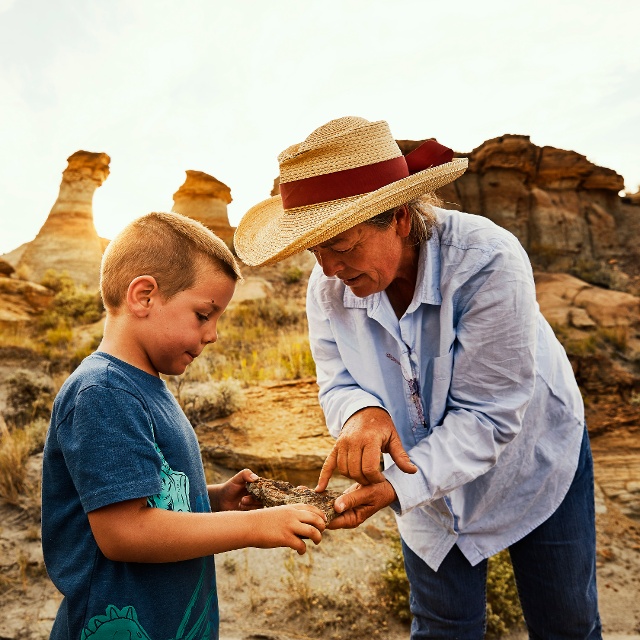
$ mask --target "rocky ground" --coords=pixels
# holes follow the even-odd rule
[[[389,536],[396,532],[392,514],[387,508],[357,530],[328,532],[318,547],[309,542],[308,553],[302,557],[286,549],[265,550],[245,549],[222,554],[217,559],[221,616],[221,636],[223,640],[249,640],[376,637],[397,640],[408,638],[408,627],[399,621],[381,616],[377,586],[389,556]],[[248,388],[246,408],[232,415],[197,427],[208,474],[214,482],[227,476],[232,469],[248,466],[263,474],[297,483],[312,483],[317,477],[319,465],[331,446],[331,440],[324,432],[313,380]],[[640,454],[638,410],[631,406],[621,412],[606,404],[590,409],[591,421],[601,420],[592,440],[597,481],[598,575],[602,616],[607,639],[640,637],[640,520],[632,518],[638,505],[629,503],[631,477],[636,477]],[[0,639],[33,640],[47,637],[60,597],[44,573],[35,504],[27,511],[6,505],[0,506],[0,586],[9,587],[0,600]],[[342,491],[349,483],[337,476],[329,487]],[[30,469],[34,478],[39,474],[40,456],[33,456]]]

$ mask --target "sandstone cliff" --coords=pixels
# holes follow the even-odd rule
[[[186,180],[173,196],[174,204],[172,211],[188,216],[202,223],[228,243],[232,242],[234,228],[230,226],[227,211],[227,205],[232,202],[230,188],[215,178],[203,172],[191,170],[186,170]]]
[[[615,262],[626,272],[635,275],[640,271],[640,250],[637,243],[631,241],[630,229],[637,229],[640,219],[640,208],[632,197],[622,199],[618,194],[624,187],[623,178],[613,170],[594,165],[584,155],[548,146],[538,147],[525,135],[505,135],[485,142],[469,153],[457,153],[456,157],[469,157],[469,168],[463,176],[439,191],[447,207],[483,215],[513,232],[519,239],[537,266],[557,271],[570,269],[578,260]],[[421,142],[400,140],[398,144],[406,154]]]
[[[22,247],[15,267],[22,277],[38,282],[49,268],[61,272],[66,271],[76,283],[85,285],[91,289],[97,289],[99,284],[99,271],[103,248],[103,241],[98,235],[94,225],[92,206],[93,194],[109,175],[109,156],[105,153],[95,153],[84,151],[78,151],[68,158],[68,165],[63,174],[58,197],[51,210],[47,219],[34,240]]]

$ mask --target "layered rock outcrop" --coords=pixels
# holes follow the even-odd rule
[[[187,169],[185,181],[173,196],[174,203],[172,211],[183,214],[200,222],[210,229],[228,243],[232,242],[234,229],[229,222],[227,210],[227,206],[232,200],[230,188],[220,181],[206,173]]]
[[[640,249],[629,244],[628,229],[640,219],[640,209],[630,197],[625,204],[619,194],[624,187],[623,178],[613,170],[597,166],[578,153],[548,146],[540,147],[531,142],[528,135],[505,135],[487,141],[469,153],[456,153],[456,157],[469,157],[469,168],[465,174],[438,192],[446,207],[483,215],[513,232],[519,239],[533,260],[544,266],[557,270],[567,269],[577,260],[616,260],[633,273],[640,258]],[[421,141],[398,140],[399,145],[405,154],[418,146]]]
[[[66,271],[77,284],[85,285],[90,289],[98,289],[100,265],[103,249],[103,240],[99,237],[94,225],[92,205],[93,194],[109,175],[110,157],[105,153],[94,153],[86,151],[77,151],[68,158],[68,165],[63,174],[58,197],[51,210],[47,219],[34,240],[26,245],[21,252],[16,268],[22,277],[38,282],[49,268],[61,272]]]
[[[6,329],[28,324],[50,306],[54,298],[54,292],[43,286],[32,282],[6,277],[0,277],[0,329]]]

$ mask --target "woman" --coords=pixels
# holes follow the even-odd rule
[[[341,516],[332,522],[332,528],[357,526],[378,510],[390,504],[397,517],[411,590],[412,638],[482,638],[484,632],[487,557],[509,547],[530,638],[601,638],[595,574],[595,534],[592,465],[581,396],[566,355],[538,308],[530,262],[516,237],[483,217],[438,208],[432,192],[463,174],[468,163],[431,139],[404,158],[386,123],[348,117],[329,122],[279,155],[281,194],[255,206],[242,218],[234,238],[239,257],[249,265],[268,265],[308,248],[319,262],[310,277],[307,299],[310,338],[327,426],[337,441],[320,474],[317,490],[324,490],[335,468],[358,483],[335,502]],[[385,471],[378,470],[382,451]]]

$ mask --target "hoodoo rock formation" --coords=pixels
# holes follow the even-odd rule
[[[511,231],[517,236],[533,260],[555,270],[567,269],[577,260],[617,260],[623,268],[629,267],[632,272],[640,257],[640,249],[629,243],[628,230],[640,217],[640,210],[630,198],[624,203],[619,193],[624,187],[623,178],[613,170],[597,166],[578,153],[548,146],[538,147],[526,135],[505,135],[485,142],[468,154],[458,152],[456,156],[469,158],[469,168],[463,176],[438,192],[447,207],[483,215]],[[399,140],[398,144],[405,154],[419,145],[420,141]]]
[[[230,226],[227,211],[227,206],[232,200],[230,188],[220,181],[206,173],[200,171],[186,170],[186,180],[173,196],[174,204],[172,211],[182,214],[199,221],[228,243],[232,242],[234,228]]]
[[[68,158],[68,167],[64,170],[58,197],[36,238],[24,247],[16,267],[17,271],[37,283],[49,268],[61,272],[66,271],[77,284],[85,285],[90,289],[98,289],[100,265],[103,249],[103,243],[94,226],[92,206],[93,194],[109,175],[110,157],[105,153],[94,153],[86,151],[77,151]]]

